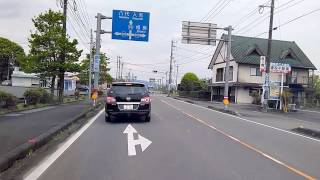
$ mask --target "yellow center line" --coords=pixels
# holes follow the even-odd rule
[[[164,103],[179,111],[184,114],[201,123],[210,128],[215,130],[221,134],[239,143],[245,147],[256,152],[257,153],[270,160],[286,168],[292,172],[293,172],[309,180],[316,180],[316,178],[312,177],[312,176],[285,163],[284,163],[277,159],[267,154],[251,145],[234,137],[231,135],[211,125],[203,120],[200,119],[191,114],[187,113],[188,112],[183,111],[175,106],[163,100],[160,100]]]

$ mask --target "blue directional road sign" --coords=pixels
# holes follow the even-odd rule
[[[127,11],[125,10],[113,10],[112,23],[112,39],[122,40],[141,41],[148,41],[149,33],[149,25],[150,13],[146,12]]]

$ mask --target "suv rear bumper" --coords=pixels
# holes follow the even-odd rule
[[[151,111],[151,105],[139,106],[139,108],[135,110],[120,110],[117,105],[112,105],[106,104],[105,109],[106,117],[110,117],[125,118],[136,118],[140,117],[149,116]]]

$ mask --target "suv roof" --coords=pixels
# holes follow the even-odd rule
[[[113,82],[112,85],[116,85],[127,84],[140,85],[146,86],[145,85],[145,84],[137,82]]]

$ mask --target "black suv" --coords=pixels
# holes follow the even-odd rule
[[[143,118],[144,121],[149,122],[151,114],[151,100],[147,89],[144,84],[139,83],[120,82],[116,83],[113,83],[112,86],[107,93],[106,103],[105,108],[105,119],[110,122],[117,118],[128,118],[132,119],[139,118]]]

